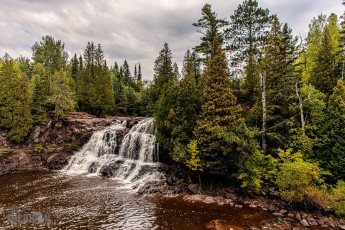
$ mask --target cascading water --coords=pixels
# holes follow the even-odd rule
[[[156,146],[155,128],[153,119],[144,119],[130,129],[128,133],[123,138],[120,142],[118,133],[126,131],[126,124],[118,122],[100,131],[95,132],[91,137],[88,143],[78,152],[72,157],[69,163],[65,168],[65,171],[72,174],[79,174],[102,175],[129,182],[130,187],[135,188],[148,181],[155,181],[163,179],[163,175],[157,169],[160,165],[158,162],[158,152]]]

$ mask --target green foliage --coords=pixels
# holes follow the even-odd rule
[[[344,84],[342,80],[338,80],[337,84],[333,90],[333,94],[329,97],[328,107],[322,122],[319,127],[319,140],[323,142],[320,143],[320,148],[316,149],[316,154],[317,158],[321,161],[321,165],[326,169],[330,171],[333,176],[332,181],[345,180],[345,138],[344,140],[345,132],[345,88]]]
[[[45,148],[41,145],[37,145],[39,146],[36,146],[34,150],[35,150],[36,153],[41,153],[44,149]]]
[[[229,133],[244,122],[241,116],[241,108],[236,103],[236,98],[233,94],[230,88],[230,78],[225,57],[220,47],[219,48],[217,54],[210,59],[207,64],[204,87],[201,99],[201,111],[196,123],[195,134],[200,152],[200,158],[204,168],[211,173],[220,174],[228,172],[232,156],[231,155],[237,153],[228,151],[234,149],[225,144],[222,137],[223,133]]]
[[[333,205],[335,209],[336,214],[341,217],[345,217],[345,182],[343,181],[338,181],[338,182],[335,188],[332,190],[333,194]]]
[[[266,119],[267,140],[268,150],[276,149],[280,147],[284,148],[287,143],[289,131],[292,127],[290,119],[293,115],[290,113],[289,106],[295,99],[296,94],[294,86],[299,80],[296,74],[294,65],[297,59],[296,46],[296,39],[293,38],[291,30],[287,25],[281,25],[277,17],[274,15],[270,34],[267,39],[262,64],[262,70],[266,78],[267,121]]]
[[[204,35],[204,36],[199,39],[201,39],[201,43],[194,48],[196,52],[200,53],[204,56],[203,60],[206,62],[211,56],[212,51],[211,50],[212,46],[211,46],[215,38],[217,37],[220,44],[223,44],[224,36],[222,32],[221,31],[222,28],[228,24],[228,22],[224,19],[218,19],[216,13],[212,11],[211,6],[210,4],[205,4],[202,9],[202,17],[203,18],[199,19],[197,23],[193,23],[193,26],[203,29],[205,31],[198,31]]]
[[[191,140],[191,141],[188,145],[188,151],[190,155],[190,159],[187,161],[187,165],[191,170],[196,171],[203,171],[203,170],[200,158],[200,153],[198,149],[197,148],[197,141],[195,140]]]
[[[267,38],[271,20],[268,9],[264,9],[258,6],[258,2],[255,0],[245,0],[238,7],[230,17],[230,26],[225,31],[229,46],[227,47],[230,52],[231,58],[231,65],[235,68],[232,70],[239,70],[239,67],[245,63],[246,69],[245,81],[248,91],[252,92],[257,89],[258,81],[257,75],[253,74],[257,71],[256,67],[253,63],[257,62],[260,57],[260,53]]]
[[[280,150],[278,154],[280,159],[279,170],[277,175],[276,184],[278,187],[280,192],[280,196],[285,200],[289,202],[303,202],[306,196],[308,188],[316,186],[320,178],[320,171],[319,167],[315,164],[303,161],[302,154],[298,152],[294,154],[291,153],[291,149],[286,151]]]
[[[85,64],[83,68],[79,70],[79,76],[77,80],[77,93],[78,107],[82,110],[100,116],[107,114],[110,114],[114,111],[115,103],[114,93],[112,85],[112,76],[106,64],[101,46],[100,44],[96,47],[93,42],[89,42],[84,52],[84,56]]]
[[[29,80],[28,76],[22,73],[21,72],[16,62],[7,55],[5,55],[4,59],[0,65],[0,127],[4,128],[9,130],[8,135],[10,139],[15,142],[21,142],[25,140],[29,133],[32,127],[32,118],[29,105],[30,103],[30,91]]]
[[[51,86],[51,94],[48,99],[49,104],[55,109],[53,111],[56,116],[62,116],[69,112],[73,111],[75,106],[74,96],[71,89],[70,88],[70,84],[69,82],[74,80],[69,76],[68,76],[66,72],[61,69],[60,71],[56,72],[55,73],[52,77]]]
[[[31,109],[34,119],[35,122],[38,122],[46,120],[46,117],[48,109],[48,97],[50,94],[50,83],[47,75],[46,72],[41,63],[38,63],[34,68],[33,76],[31,80],[31,90],[32,94],[31,101]]]
[[[63,43],[59,40],[55,41],[55,39],[51,36],[48,35],[41,38],[43,40],[38,43],[37,41],[32,47],[33,55],[32,60],[33,58],[34,65],[41,63],[43,66],[45,70],[48,77],[49,77],[62,68],[66,68],[68,55],[66,51],[64,51],[64,43]]]

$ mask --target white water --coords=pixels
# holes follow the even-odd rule
[[[130,188],[136,188],[140,185],[148,181],[160,180],[164,178],[161,173],[156,170],[159,166],[158,159],[158,154],[156,150],[156,144],[155,129],[153,119],[146,119],[141,121],[130,129],[121,142],[117,141],[118,136],[118,132],[124,132],[127,124],[118,122],[102,130],[93,133],[88,143],[84,145],[82,149],[73,156],[64,170],[70,174],[104,175],[123,180]]]

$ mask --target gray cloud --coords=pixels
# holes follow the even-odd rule
[[[141,63],[145,79],[151,79],[153,74],[153,63],[164,43],[168,43],[173,53],[174,59],[181,67],[183,57],[186,50],[191,48],[198,44],[200,35],[192,25],[201,17],[201,8],[207,2],[203,0],[116,0],[112,1],[108,0],[78,0],[74,1],[66,0],[2,0],[0,4],[0,56],[7,52],[14,57],[21,55],[31,57],[31,51],[30,47],[44,35],[51,35],[65,43],[65,47],[71,56],[75,53],[82,55],[88,41],[93,41],[102,45],[108,63],[113,64],[115,60],[121,65],[126,58],[132,69],[135,64]],[[295,34],[306,34],[310,20],[322,12],[327,14],[334,12],[339,15],[343,13],[341,2],[336,0],[281,0],[277,1],[267,0],[260,0],[260,6],[269,8],[272,13],[277,13],[282,22],[287,22]],[[221,0],[214,0],[209,2],[220,18],[228,18],[242,1],[238,0],[229,1]]]

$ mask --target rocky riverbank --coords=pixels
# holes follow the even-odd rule
[[[311,207],[309,209],[300,207],[296,207],[281,200],[279,196],[279,191],[271,185],[266,184],[261,191],[255,194],[249,194],[237,186],[228,187],[224,186],[213,186],[213,188],[205,188],[201,190],[198,184],[191,183],[183,170],[176,170],[177,166],[162,165],[160,169],[165,175],[166,181],[157,181],[149,182],[143,185],[138,189],[138,193],[144,196],[181,196],[184,201],[194,203],[196,202],[223,206],[224,205],[241,210],[248,208],[270,212],[273,219],[268,222],[263,224],[261,229],[339,229],[345,229],[345,223],[340,220],[333,215],[324,215],[321,211]],[[215,220],[208,226],[212,226],[208,229],[228,229],[225,220]]]
[[[0,176],[17,171],[51,169],[61,169],[65,166],[72,155],[86,143],[94,132],[108,126],[116,121],[126,121],[127,128],[123,133],[119,133],[119,139],[124,135],[126,131],[143,118],[137,117],[110,117],[100,118],[86,113],[78,112],[73,112],[62,118],[50,120],[34,127],[30,138],[26,143],[20,144],[14,144],[7,140],[5,131],[0,131]]]

